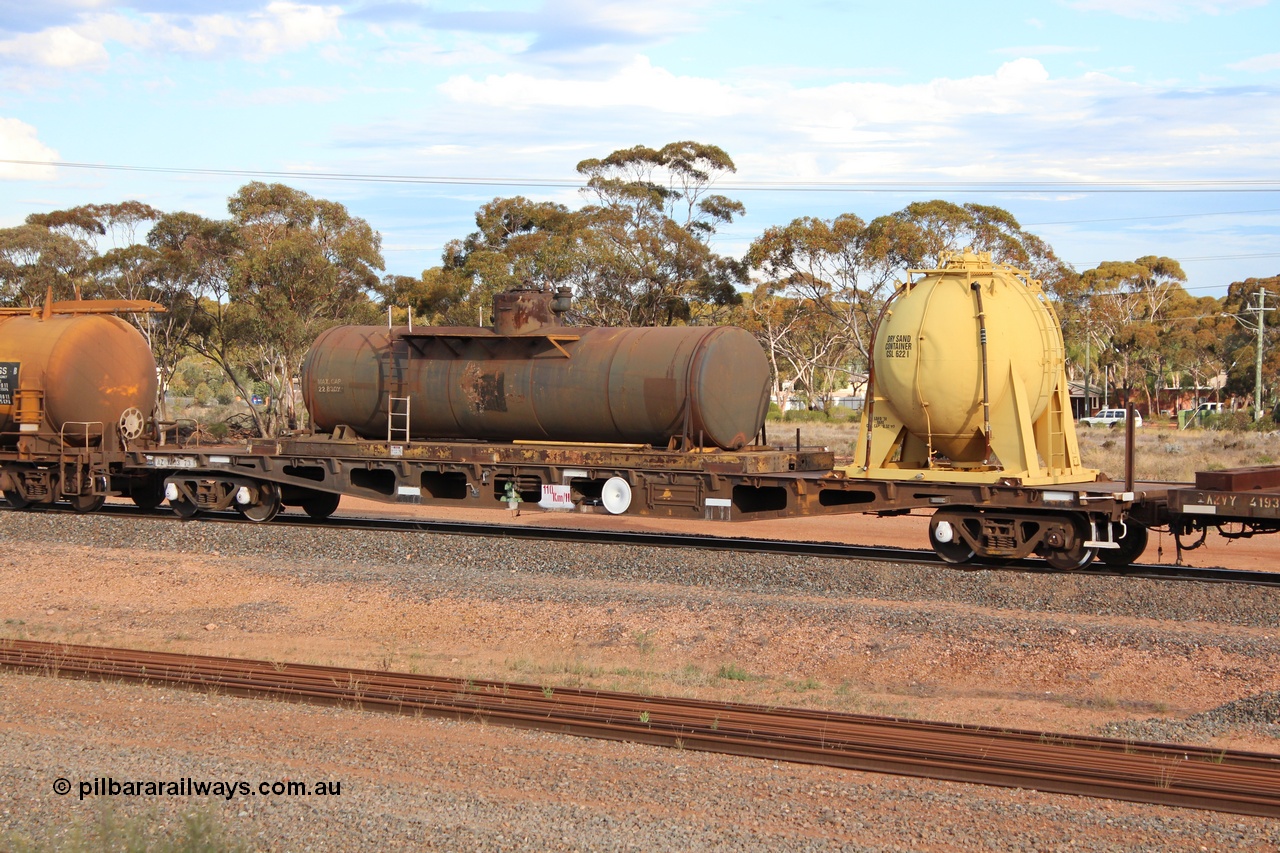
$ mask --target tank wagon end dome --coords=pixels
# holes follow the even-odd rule
[[[134,408],[149,418],[155,410],[157,386],[156,366],[149,345],[137,329],[113,314],[80,312],[0,317],[0,363],[7,363],[17,378],[10,377],[12,398],[21,392],[39,393],[45,422],[55,433],[70,424],[100,424],[104,431],[114,430],[125,412]],[[17,401],[13,398],[8,406],[0,403],[0,431],[16,430]]]

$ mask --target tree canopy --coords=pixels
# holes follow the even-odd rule
[[[159,301],[169,313],[134,317],[156,356],[163,393],[186,356],[195,354],[220,368],[229,386],[247,401],[256,391],[269,401],[252,412],[265,435],[298,423],[293,384],[308,346],[330,324],[382,322],[378,307],[412,311],[417,323],[463,326],[488,323],[495,294],[515,286],[573,289],[575,322],[606,325],[733,323],[753,331],[768,352],[780,398],[794,391],[820,407],[867,368],[875,319],[909,271],[936,267],[945,253],[973,249],[1030,272],[1055,299],[1067,342],[1068,371],[1074,378],[1140,398],[1151,411],[1168,405],[1166,391],[1179,387],[1238,396],[1251,395],[1257,343],[1255,293],[1280,294],[1280,276],[1234,282],[1223,299],[1191,296],[1179,261],[1158,255],[1107,261],[1079,272],[1060,260],[1046,241],[1024,229],[1010,212],[996,206],[925,199],[868,220],[851,211],[828,218],[806,216],[762,229],[740,258],[722,253],[720,231],[746,214],[743,203],[716,191],[716,184],[737,170],[728,153],[715,145],[683,140],[655,148],[639,145],[577,163],[584,182],[580,207],[522,196],[498,197],[478,207],[473,232],[446,242],[439,265],[414,274],[384,273],[380,235],[342,205],[281,184],[249,182],[228,199],[226,219],[160,210],[135,200],[31,214],[22,225],[0,230],[0,305],[37,306],[50,291],[56,299],[99,296]],[[1268,400],[1280,381],[1279,320],[1270,317],[1263,345]]]

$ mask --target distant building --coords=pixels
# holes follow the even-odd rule
[[[1226,383],[1226,373],[1222,372],[1197,386],[1190,376],[1176,373],[1170,375],[1153,401],[1158,412],[1146,412],[1145,395],[1140,389],[1132,389],[1130,395],[1142,414],[1149,417],[1159,414],[1172,417],[1178,412],[1193,409],[1202,403],[1224,403],[1225,409],[1236,409],[1236,402],[1233,396],[1223,396],[1223,389]],[[1101,381],[1090,382],[1088,401],[1084,399],[1085,385],[1084,380],[1068,380],[1073,415],[1076,419],[1090,415],[1106,406],[1123,407],[1127,402],[1125,392],[1121,389],[1114,388],[1104,391]]]
[[[807,387],[799,380],[784,380],[781,384],[781,390],[775,389],[771,394],[771,402],[784,411],[802,410],[820,405],[820,398],[810,395]],[[861,411],[865,397],[867,382],[867,374],[852,374],[848,386],[829,392],[825,396],[830,406],[839,406]]]

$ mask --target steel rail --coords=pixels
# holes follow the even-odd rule
[[[236,695],[345,706],[361,709],[485,722],[575,735],[903,775],[1280,818],[1280,755],[1207,748],[795,709],[355,669],[0,639],[0,668],[35,674],[176,686]]]
[[[959,565],[944,562],[932,550],[912,549],[815,541],[798,541],[726,536],[513,525],[497,523],[344,516],[317,521],[301,515],[280,515],[267,524],[291,527],[323,527],[352,530],[430,533],[448,535],[593,544],[607,544],[752,553],[916,564],[965,571],[981,570],[1205,582],[1280,587],[1280,573],[1251,571],[1217,567],[1192,567],[1169,564],[1138,564],[1114,568],[1100,562],[1069,572],[1058,571],[1040,559],[1022,559],[993,563],[971,562]],[[143,510],[126,504],[106,505],[96,513],[118,517],[180,520],[169,510]],[[250,523],[235,512],[201,513],[183,522],[222,523]],[[72,509],[59,507],[29,511],[74,513]]]

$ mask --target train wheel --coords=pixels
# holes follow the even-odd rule
[[[1088,541],[1087,530],[1084,521],[1078,518],[1073,518],[1072,522],[1074,526],[1074,545],[1069,549],[1044,549],[1041,553],[1045,560],[1054,568],[1060,571],[1073,571],[1087,566],[1097,556],[1097,549],[1085,547],[1084,543]]]
[[[1100,549],[1097,557],[1105,564],[1115,567],[1129,566],[1143,554],[1147,546],[1149,537],[1146,526],[1131,520],[1125,523],[1125,533],[1117,541],[1120,549]]]
[[[69,497],[69,501],[74,511],[78,513],[85,514],[95,512],[102,508],[105,503],[105,495],[75,495]]]
[[[929,522],[929,542],[937,555],[944,561],[951,564],[963,564],[975,557],[975,552],[962,537],[960,531],[963,522],[961,516],[951,513],[936,512]]]
[[[12,508],[21,509],[28,507],[30,503],[20,492],[15,489],[13,490],[5,490],[3,493],[4,498]]]
[[[1083,545],[1079,545],[1073,549],[1065,551],[1060,550],[1046,552],[1043,557],[1052,567],[1060,571],[1073,571],[1087,566],[1096,557],[1096,549],[1083,547]]]
[[[193,502],[181,496],[177,498],[169,501],[170,508],[180,517],[186,519],[190,518],[196,515],[198,511],[198,506]]]
[[[165,501],[163,479],[151,476],[133,480],[130,485],[129,495],[135,505],[144,510],[155,510]]]
[[[324,520],[328,518],[335,512],[339,505],[341,496],[337,494],[315,492],[307,497],[300,505],[309,517],[318,520]]]
[[[258,488],[258,502],[247,505],[236,504],[238,511],[246,518],[252,521],[261,523],[272,520],[278,513],[282,506],[279,488],[272,483],[261,483]]]

